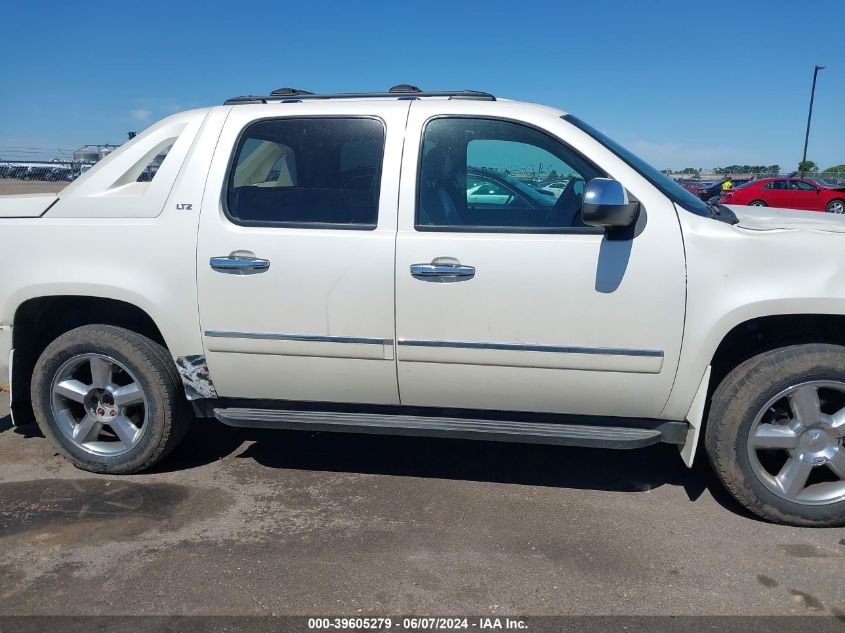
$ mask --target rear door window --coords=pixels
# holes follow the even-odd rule
[[[373,118],[286,118],[263,120],[252,123],[244,130],[237,145],[227,184],[226,199],[226,212],[230,220],[240,225],[373,230],[378,222],[378,207],[385,134],[383,122]]]

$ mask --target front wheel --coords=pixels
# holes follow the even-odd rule
[[[140,472],[158,462],[174,448],[184,435],[191,419],[174,362],[165,348],[140,334],[118,327],[103,325],[89,325],[74,329],[60,336],[45,349],[35,366],[31,387],[33,407],[40,429],[62,455],[78,467],[91,472],[121,474]]]
[[[764,207],[768,205],[762,200],[754,200],[748,205],[751,206],[760,207]]]
[[[828,213],[841,214],[845,213],[845,200],[838,199],[834,199],[829,202],[826,206],[826,210]]]
[[[763,353],[741,364],[728,374],[713,394],[705,437],[707,452],[717,475],[732,495],[755,514],[778,523],[802,526],[837,526],[845,524],[845,372],[845,347],[827,344],[807,344],[786,347]]]

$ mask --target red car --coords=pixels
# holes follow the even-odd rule
[[[814,180],[799,178],[766,178],[748,182],[731,190],[720,194],[719,203],[754,206],[766,206],[814,211],[823,211],[840,214],[845,213],[845,187],[823,186]]]

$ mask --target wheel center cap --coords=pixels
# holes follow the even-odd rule
[[[801,434],[799,441],[799,447],[801,454],[803,460],[810,463],[817,464],[825,463],[835,456],[837,452],[837,442],[826,429],[818,427],[811,427]]]
[[[806,446],[812,450],[818,450],[824,447],[828,442],[827,434],[823,431],[819,429],[811,429],[806,434]]]
[[[116,407],[100,402],[96,407],[94,412],[97,418],[101,421],[106,422],[111,420],[117,416],[118,412]]]
[[[119,415],[119,408],[116,406],[108,393],[102,390],[92,390],[86,398],[86,407],[90,416],[99,422],[104,423],[110,422]]]

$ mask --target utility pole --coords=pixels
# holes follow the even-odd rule
[[[807,155],[808,141],[813,107],[817,76],[819,70],[825,69],[825,66],[816,65],[814,71],[812,84],[811,95],[805,138],[802,162],[799,168],[800,176],[804,177],[804,164],[806,163]]]

